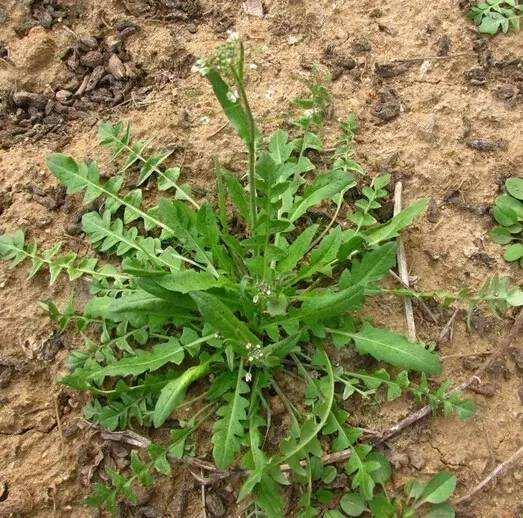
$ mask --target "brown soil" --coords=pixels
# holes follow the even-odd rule
[[[464,286],[477,287],[492,274],[507,274],[521,282],[521,272],[503,262],[500,249],[486,235],[492,223],[488,211],[505,177],[522,173],[523,155],[521,146],[523,85],[522,42],[518,35],[478,38],[455,2],[441,0],[434,9],[417,0],[364,0],[360,2],[266,0],[263,19],[244,13],[239,0],[203,1],[133,0],[40,0],[36,2],[5,0],[0,8],[0,233],[26,228],[29,238],[48,245],[62,240],[65,248],[84,253],[88,248],[75,233],[79,204],[66,200],[42,162],[47,153],[58,150],[80,157],[102,154],[94,145],[97,123],[103,119],[131,121],[138,135],[153,137],[157,146],[175,149],[174,160],[183,164],[184,176],[205,196],[212,196],[212,156],[234,169],[242,167],[241,145],[229,127],[219,130],[226,122],[205,81],[189,71],[196,56],[205,56],[234,27],[242,36],[248,50],[247,61],[257,65],[250,73],[249,91],[260,125],[270,132],[283,121],[294,96],[302,90],[300,80],[316,62],[331,69],[334,113],[326,137],[331,145],[337,120],[352,111],[359,116],[358,157],[371,176],[384,170],[403,180],[406,202],[424,196],[432,197],[431,211],[404,236],[409,263],[417,288],[457,290]],[[104,440],[80,418],[84,398],[55,384],[55,379],[66,371],[65,360],[76,341],[69,335],[57,337],[37,302],[50,298],[63,303],[73,295],[80,301],[86,297],[86,286],[60,281],[50,289],[44,275],[26,281],[27,266],[13,271],[0,264],[0,516],[95,516],[82,502],[92,479],[116,458],[121,466],[127,461],[121,446]],[[481,394],[472,394],[479,410],[469,423],[439,418],[414,426],[388,445],[398,466],[394,482],[399,486],[410,476],[427,476],[445,468],[458,475],[460,496],[521,445],[522,372],[511,359],[489,374]],[[477,313],[471,332],[459,318],[451,342],[441,344],[446,376],[461,382],[480,359],[470,354],[492,350],[507,330],[505,323]],[[183,469],[150,494],[144,493],[137,516],[201,515],[199,488]],[[476,497],[461,516],[520,517],[523,472],[521,466]],[[362,425],[379,429],[395,422],[415,408],[415,403],[402,401],[368,412]],[[404,331],[401,301],[391,298],[369,309],[376,321]],[[417,330],[422,340],[435,341],[449,316],[440,312],[437,326],[416,311]],[[210,495],[215,500],[229,508],[234,499],[226,488]],[[90,87],[74,96],[85,80]],[[391,65],[393,59],[417,59]]]

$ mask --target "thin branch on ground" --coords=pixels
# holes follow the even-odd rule
[[[436,324],[438,324],[438,319],[434,315],[425,302],[421,299],[414,299],[413,302],[418,305],[425,315],[427,317],[431,320]],[[391,269],[388,273],[396,280],[405,288],[410,289],[410,285],[403,282],[403,281],[399,275]]]
[[[425,61],[430,60],[446,60],[453,59],[461,57],[469,56],[473,55],[469,52],[461,52],[459,53],[450,54],[443,56],[430,56],[410,58],[401,59],[397,59],[390,62],[391,64],[400,63],[416,63]]]
[[[407,262],[404,244],[402,238],[398,237],[397,241],[398,245],[397,255],[399,276],[404,284],[409,288],[410,288]],[[405,314],[409,341],[416,342],[416,332],[413,311],[412,301],[409,297],[405,297],[404,300]],[[402,182],[397,182],[394,191],[394,216],[396,216],[402,211]]]
[[[500,464],[492,471],[478,484],[471,490],[467,494],[453,502],[456,505],[462,504],[468,501],[478,493],[482,491],[487,485],[499,477],[505,474],[515,468],[519,460],[523,458],[523,446],[521,446],[510,458]]]
[[[445,342],[449,342],[452,340],[453,332],[453,325],[456,318],[460,311],[459,309],[455,309],[452,315],[447,323],[441,331],[438,337],[437,342],[439,344]]]
[[[201,491],[202,511],[202,516],[203,518],[207,518],[206,503],[205,490],[206,484],[202,483],[201,484]],[[201,469],[200,473],[203,478],[203,472]]]

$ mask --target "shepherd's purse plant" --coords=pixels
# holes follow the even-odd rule
[[[247,98],[243,43],[234,39],[218,49],[213,58],[198,63],[201,73],[207,78],[223,111],[247,148],[247,173],[241,178],[216,163],[217,206],[195,200],[189,186],[180,183],[180,168],[165,166],[170,154],[151,152],[147,142],[134,139],[128,126],[104,123],[100,126],[99,139],[122,169],[104,180],[96,163],[60,154],[49,155],[46,165],[71,195],[83,192],[83,204],[98,207],[82,217],[83,230],[99,255],[114,257],[111,263],[60,251],[59,244],[43,251],[25,239],[23,231],[0,236],[0,256],[15,263],[31,260],[31,277],[48,267],[52,284],[62,272],[71,279],[90,278],[92,298],[81,312],[72,304],[60,311],[51,301],[44,304],[62,330],[71,325],[85,338],[85,346],[70,355],[70,373],[60,381],[71,388],[93,394],[84,414],[91,421],[108,430],[124,430],[136,426],[172,429],[169,445],[151,444],[146,458],[133,452],[129,474],[108,470],[109,485],[98,484],[89,502],[117,513],[120,499],[135,503],[134,484],[152,485],[155,473],[170,474],[169,459],[193,456],[201,450],[197,431],[212,420],[212,460],[220,471],[240,466],[245,474],[237,500],[250,499],[256,516],[286,517],[285,485],[300,483],[299,516],[322,515],[330,497],[325,493],[318,497],[317,486],[338,476],[335,467],[322,465],[323,453],[350,450],[350,457],[343,467],[350,481],[341,508],[351,516],[414,516],[417,509],[454,513],[445,502],[455,487],[455,478],[445,473],[435,482],[410,488],[406,501],[388,494],[383,488],[391,473],[387,459],[363,439],[363,429],[349,423],[351,407],[360,400],[392,400],[407,392],[445,414],[468,418],[473,414],[473,404],[450,390],[450,383],[435,384],[433,378],[441,375],[442,363],[435,349],[408,339],[361,317],[366,298],[388,293],[453,300],[486,300],[498,310],[521,304],[521,293],[498,278],[476,299],[466,291],[457,294],[423,294],[380,287],[380,282],[396,264],[396,237],[424,211],[429,200],[420,199],[389,220],[383,220],[379,211],[388,194],[389,174],[368,180],[354,157],[354,137],[358,127],[354,115],[344,122],[331,166],[319,168],[311,158],[324,150],[319,134],[330,102],[327,88],[319,82],[310,83],[310,95],[295,102],[302,114],[294,123],[292,134],[280,129],[265,139],[258,129]],[[278,397],[288,415],[284,438],[276,447],[268,438],[275,434],[272,403]],[[155,185],[164,195],[156,206],[147,207],[142,198],[141,185]],[[174,420],[181,408],[191,408],[190,420]],[[137,186],[126,188],[128,175],[139,171]],[[320,205],[334,215],[326,218],[317,210]],[[290,382],[295,392],[282,388]],[[348,199],[356,200],[347,212]]]

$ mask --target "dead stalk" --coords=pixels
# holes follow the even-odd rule
[[[399,236],[397,240],[398,244],[397,258],[398,262],[398,272],[403,284],[410,289],[408,269],[405,250],[402,238]],[[416,332],[413,312],[412,301],[409,297],[405,297],[404,300],[406,324],[410,341],[415,342],[416,340]],[[402,182],[397,182],[395,186],[394,195],[394,217],[402,211]]]
[[[492,471],[478,484],[464,496],[452,502],[456,505],[462,504],[468,501],[478,493],[482,491],[487,485],[499,477],[505,474],[515,468],[518,462],[523,456],[523,446],[521,446],[510,458],[500,464]]]

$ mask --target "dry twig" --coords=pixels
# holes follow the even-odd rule
[[[410,287],[408,270],[405,250],[402,238],[399,236],[397,240],[398,244],[397,258],[398,262],[398,272],[403,284],[408,288]],[[413,312],[412,301],[409,297],[405,297],[404,300],[405,312],[408,334],[410,341],[415,342],[416,340],[416,332]],[[395,186],[394,195],[394,217],[402,211],[402,182],[397,182]]]
[[[201,492],[202,510],[202,514],[203,518],[207,518],[206,505],[205,489],[206,485],[205,483],[201,483]],[[201,470],[200,474],[203,478],[203,470]]]
[[[500,464],[492,471],[478,484],[464,496],[452,502],[456,505],[458,505],[468,501],[474,496],[485,488],[488,484],[516,467],[518,460],[523,459],[523,446],[521,446],[510,458]]]

